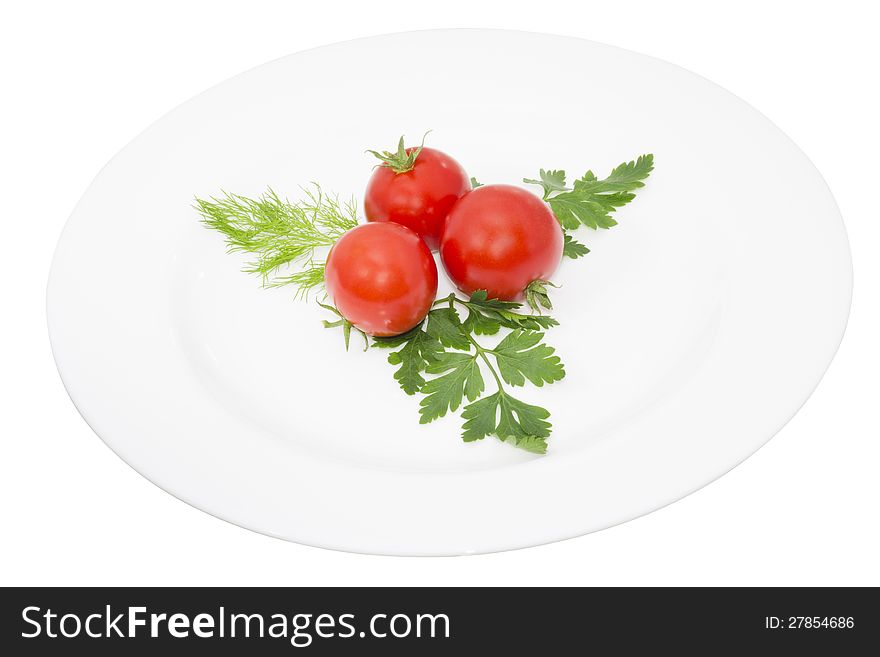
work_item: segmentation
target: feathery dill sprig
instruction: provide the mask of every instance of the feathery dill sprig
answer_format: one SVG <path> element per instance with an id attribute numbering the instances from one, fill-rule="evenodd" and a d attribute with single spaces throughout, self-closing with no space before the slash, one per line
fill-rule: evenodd
<path id="1" fill-rule="evenodd" d="M 244 272 L 260 275 L 264 288 L 291 285 L 297 289 L 297 296 L 304 295 L 324 282 L 324 262 L 316 258 L 317 250 L 331 247 L 343 233 L 357 225 L 357 205 L 353 198 L 342 202 L 338 196 L 326 194 L 314 183 L 303 189 L 304 198 L 295 203 L 283 198 L 270 188 L 257 199 L 224 192 L 221 197 L 196 198 L 194 207 L 202 217 L 204 225 L 223 234 L 230 252 L 244 252 L 255 257 L 245 265 Z M 298 270 L 289 274 L 281 274 L 280 270 L 291 265 L 299 265 Z"/>

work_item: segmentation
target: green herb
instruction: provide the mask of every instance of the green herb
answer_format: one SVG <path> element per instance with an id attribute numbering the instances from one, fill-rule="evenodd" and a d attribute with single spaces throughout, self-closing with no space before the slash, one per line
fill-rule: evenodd
<path id="1" fill-rule="evenodd" d="M 404 143 L 404 136 L 401 135 L 396 152 L 385 151 L 379 152 L 372 150 L 365 151 L 379 159 L 381 163 L 376 166 L 384 166 L 390 168 L 396 174 L 404 173 L 413 169 L 414 165 L 424 146 L 424 139 L 428 133 L 426 132 L 422 139 L 421 145 L 411 149 L 408 153 Z"/>
<path id="2" fill-rule="evenodd" d="M 428 363 L 437 358 L 444 350 L 442 344 L 434 337 L 428 334 L 421 324 L 406 333 L 396 336 L 384 338 L 373 338 L 373 347 L 395 348 L 402 345 L 401 349 L 388 355 L 388 362 L 399 366 L 395 372 L 394 377 L 406 394 L 413 395 L 420 390 L 426 382 L 422 375 L 426 368 Z"/>
<path id="3" fill-rule="evenodd" d="M 489 435 L 495 435 L 503 441 L 512 442 L 515 446 L 537 454 L 545 454 L 547 450 L 546 439 L 550 436 L 551 426 L 546 420 L 550 413 L 544 408 L 527 404 L 514 398 L 500 389 L 495 394 L 468 405 L 461 415 L 466 421 L 463 426 L 464 431 L 462 437 L 466 443 L 482 439 Z"/>
<path id="4" fill-rule="evenodd" d="M 476 290 L 467 301 L 461 300 L 453 295 L 437 301 L 436 304 L 447 302 L 458 304 L 469 312 L 464 324 L 465 328 L 470 332 L 469 323 L 475 324 L 473 332 L 479 334 L 492 334 L 497 333 L 499 327 L 503 327 L 515 329 L 538 330 L 547 329 L 558 325 L 557 321 L 550 317 L 546 316 L 524 314 L 516 311 L 521 307 L 519 303 L 488 298 L 486 290 Z"/>
<path id="5" fill-rule="evenodd" d="M 261 276 L 264 287 L 292 286 L 297 289 L 298 296 L 322 285 L 324 280 L 324 262 L 315 258 L 319 249 L 332 246 L 343 233 L 357 225 L 357 206 L 353 198 L 342 203 L 337 196 L 325 195 L 317 184 L 303 189 L 306 198 L 295 203 L 281 198 L 271 188 L 257 199 L 226 193 L 219 198 L 195 199 L 194 207 L 202 217 L 204 225 L 223 234 L 230 252 L 244 252 L 256 258 L 248 262 L 244 270 Z M 294 264 L 299 265 L 299 270 L 289 274 L 280 274 L 281 269 Z"/>
<path id="6" fill-rule="evenodd" d="M 634 191 L 644 186 L 644 181 L 653 169 L 653 154 L 641 155 L 637 160 L 619 164 L 606 179 L 599 180 L 591 170 L 574 182 L 572 187 L 567 187 L 565 170 L 539 171 L 539 179 L 523 179 L 525 183 L 541 185 L 544 191 L 543 198 L 550 206 L 564 230 L 574 230 L 582 225 L 594 229 L 612 227 L 618 223 L 611 215 L 619 208 L 635 198 Z M 575 258 L 585 255 L 588 251 L 584 246 L 572 240 L 566 240 L 564 255 Z"/>
<path id="7" fill-rule="evenodd" d="M 424 396 L 420 403 L 420 423 L 427 423 L 444 416 L 449 411 L 456 411 L 465 397 L 472 402 L 479 398 L 485 390 L 485 384 L 475 355 L 455 352 L 443 352 L 438 358 L 428 364 L 426 371 L 431 374 L 444 374 L 427 382 L 420 391 Z"/>
<path id="8" fill-rule="evenodd" d="M 500 376 L 511 386 L 523 386 L 526 380 L 540 388 L 545 383 L 552 383 L 562 379 L 565 374 L 563 366 L 558 356 L 554 356 L 554 349 L 542 343 L 543 333 L 539 332 L 516 330 L 507 335 L 495 348 L 486 351 L 496 357 Z"/>
<path id="9" fill-rule="evenodd" d="M 586 246 L 576 240 L 569 234 L 564 234 L 563 256 L 573 259 L 576 259 L 585 255 L 591 251 Z"/>
<path id="10" fill-rule="evenodd" d="M 420 423 L 428 423 L 457 410 L 465 399 L 469 402 L 461 414 L 465 420 L 462 437 L 466 441 L 474 441 L 492 435 L 535 453 L 545 453 L 551 428 L 548 410 L 519 401 L 506 391 L 504 385 L 523 386 L 527 380 L 537 386 L 561 380 L 565 374 L 561 361 L 552 348 L 543 343 L 543 329 L 558 325 L 551 317 L 520 314 L 518 303 L 488 299 L 485 290 L 474 292 L 468 300 L 460 299 L 453 294 L 438 300 L 422 324 L 406 334 L 389 338 L 374 338 L 373 347 L 401 348 L 388 356 L 389 363 L 400 366 L 394 375 L 407 394 L 421 393 Z M 479 344 L 473 336 L 497 333 L 503 327 L 511 330 L 495 348 L 488 348 Z M 486 389 L 480 363 L 488 369 L 497 385 L 497 391 L 489 397 L 479 399 Z M 467 314 L 462 322 L 459 309 Z M 423 375 L 439 375 L 427 380 Z"/>
<path id="11" fill-rule="evenodd" d="M 542 169 L 539 171 L 540 179 L 523 179 L 524 183 L 541 185 L 544 190 L 543 199 L 547 201 L 551 193 L 561 191 L 566 191 L 570 188 L 565 187 L 565 171 L 561 170 L 554 170 L 546 171 Z"/>

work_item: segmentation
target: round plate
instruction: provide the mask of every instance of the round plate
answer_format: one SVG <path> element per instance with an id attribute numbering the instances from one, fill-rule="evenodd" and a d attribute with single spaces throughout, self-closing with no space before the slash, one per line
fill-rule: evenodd
<path id="1" fill-rule="evenodd" d="M 818 171 L 788 138 L 753 108 L 707 80 L 657 59 L 577 39 L 506 31 L 456 30 L 398 34 L 348 42 L 291 55 L 233 78 L 175 109 L 134 140 L 101 171 L 76 208 L 60 239 L 48 287 L 49 328 L 57 364 L 70 396 L 90 426 L 125 461 L 160 487 L 202 510 L 252 530 L 303 543 L 360 552 L 406 555 L 470 554 L 536 545 L 609 527 L 677 500 L 731 469 L 761 446 L 791 418 L 818 383 L 842 337 L 851 299 L 851 260 L 841 216 Z M 494 439 L 464 444 L 457 413 L 425 426 L 418 424 L 418 399 L 402 394 L 379 350 L 344 352 L 340 332 L 323 329 L 318 305 L 296 301 L 287 289 L 264 290 L 241 270 L 245 258 L 226 254 L 222 237 L 201 227 L 192 199 L 225 190 L 256 196 L 268 187 L 294 198 L 303 184 L 319 180 L 324 189 L 360 198 L 375 161 L 364 149 L 392 148 L 401 133 L 416 141 L 429 128 L 428 144 L 453 154 L 479 181 L 516 183 L 543 168 L 564 168 L 573 178 L 591 169 L 601 175 L 644 152 L 655 154 L 655 171 L 611 231 L 577 233 L 593 251 L 583 259 L 562 263 L 553 295 L 558 326 L 546 335 L 566 364 L 567 378 L 551 386 L 521 388 L 518 397 L 551 410 L 553 431 L 547 456 L 532 456 Z"/>

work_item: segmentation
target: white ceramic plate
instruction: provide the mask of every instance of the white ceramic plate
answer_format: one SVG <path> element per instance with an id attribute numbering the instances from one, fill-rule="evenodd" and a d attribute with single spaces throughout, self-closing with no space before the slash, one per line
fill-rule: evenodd
<path id="1" fill-rule="evenodd" d="M 49 330 L 58 367 L 72 399 L 94 431 L 128 464 L 162 488 L 200 509 L 252 530 L 311 545 L 369 553 L 438 555 L 486 552 L 535 545 L 599 530 L 659 508 L 710 482 L 752 454 L 791 418 L 818 383 L 841 339 L 851 300 L 851 263 L 845 231 L 836 204 L 817 170 L 788 138 L 753 108 L 707 80 L 662 61 L 588 41 L 525 33 L 474 30 L 407 33 L 342 43 L 293 55 L 237 76 L 177 108 L 140 135 L 106 166 L 78 204 L 60 239 L 48 287 Z M 464 445 L 457 415 L 420 427 L 417 400 L 400 392 L 382 352 L 343 351 L 339 332 L 323 330 L 317 306 L 293 301 L 289 289 L 261 290 L 255 279 L 240 272 L 243 258 L 226 254 L 221 237 L 202 228 L 190 206 L 193 197 L 225 190 L 256 196 L 268 186 L 293 197 L 308 180 L 359 198 L 374 162 L 364 149 L 392 147 L 402 132 L 415 139 L 430 127 L 429 144 L 453 154 L 481 182 L 516 182 L 543 167 L 603 171 L 647 151 L 655 154 L 656 170 L 612 231 L 580 233 L 593 252 L 581 260 L 563 262 L 554 296 L 560 326 L 547 335 L 566 363 L 567 377 L 553 386 L 522 388 L 522 398 L 550 409 L 554 427 L 549 455 L 536 458 L 492 439 Z"/>

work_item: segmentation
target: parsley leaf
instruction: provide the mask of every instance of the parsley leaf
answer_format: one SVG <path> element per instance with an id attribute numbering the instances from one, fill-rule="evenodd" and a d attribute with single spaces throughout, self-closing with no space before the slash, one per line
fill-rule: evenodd
<path id="1" fill-rule="evenodd" d="M 545 438 L 541 438 L 536 436 L 526 436 L 519 439 L 513 444 L 519 448 L 529 452 L 541 455 L 546 454 L 548 446 Z"/>
<path id="2" fill-rule="evenodd" d="M 400 386 L 408 395 L 412 395 L 419 391 L 425 384 L 425 380 L 421 373 L 425 370 L 428 364 L 440 357 L 443 352 L 443 347 L 438 339 L 430 335 L 420 325 L 408 332 L 400 335 L 386 338 L 374 338 L 373 346 L 381 348 L 393 348 L 402 345 L 402 348 L 388 355 L 388 362 L 394 365 L 401 365 L 394 373 L 394 378 L 399 382 Z"/>
<path id="3" fill-rule="evenodd" d="M 507 335 L 495 348 L 487 351 L 495 356 L 500 374 L 504 381 L 513 386 L 524 386 L 526 378 L 536 386 L 541 387 L 545 383 L 552 383 L 565 377 L 565 371 L 559 357 L 554 355 L 555 349 L 542 343 L 543 333 L 528 331 L 516 330 Z"/>
<path id="4" fill-rule="evenodd" d="M 466 442 L 471 442 L 482 439 L 494 433 L 496 427 L 497 409 L 501 392 L 496 393 L 465 406 L 461 416 L 465 421 L 463 428 L 462 439 Z"/>
<path id="5" fill-rule="evenodd" d="M 644 182 L 653 170 L 653 154 L 638 156 L 637 160 L 623 163 L 617 166 L 605 180 L 597 180 L 596 176 L 590 171 L 574 185 L 576 190 L 580 187 L 584 191 L 588 191 L 596 193 L 615 192 L 629 192 L 644 187 Z"/>
<path id="6" fill-rule="evenodd" d="M 444 346 L 460 350 L 470 350 L 471 344 L 464 330 L 458 314 L 453 308 L 447 307 L 433 309 L 428 316 L 427 333 L 434 338 L 440 341 Z"/>
<path id="7" fill-rule="evenodd" d="M 558 325 L 558 322 L 550 317 L 538 315 L 526 315 L 515 311 L 522 305 L 518 303 L 487 298 L 487 293 L 484 289 L 473 292 L 468 302 L 462 302 L 469 310 L 482 316 L 486 322 L 495 322 L 501 326 L 514 329 L 518 328 L 532 330 L 546 329 Z"/>
<path id="8" fill-rule="evenodd" d="M 566 234 L 564 237 L 563 256 L 568 257 L 572 259 L 576 259 L 585 255 L 590 252 L 589 248 L 577 241 L 570 235 Z"/>
<path id="9" fill-rule="evenodd" d="M 549 417 L 549 412 L 542 408 L 524 403 L 514 398 L 501 389 L 494 394 L 467 405 L 461 414 L 465 420 L 462 437 L 466 443 L 482 439 L 492 434 L 503 440 L 508 440 L 517 446 L 539 454 L 547 453 L 546 439 L 550 434 L 551 424 L 545 420 Z"/>
<path id="10" fill-rule="evenodd" d="M 619 164 L 606 179 L 599 180 L 592 171 L 588 171 L 583 177 L 575 181 L 572 189 L 564 188 L 565 171 L 541 171 L 541 180 L 523 179 L 528 183 L 540 184 L 544 190 L 544 200 L 548 202 L 557 218 L 566 230 L 573 230 L 583 225 L 593 229 L 612 227 L 618 223 L 611 215 L 616 209 L 630 202 L 635 196 L 633 192 L 644 186 L 644 181 L 650 174 L 653 169 L 653 154 L 641 155 L 636 160 Z"/>
<path id="11" fill-rule="evenodd" d="M 501 323 L 479 311 L 469 308 L 467 317 L 463 324 L 464 329 L 469 333 L 480 335 L 494 335 L 501 329 Z"/>
<path id="12" fill-rule="evenodd" d="M 541 185 L 544 190 L 544 200 L 546 200 L 551 193 L 557 191 L 567 191 L 568 189 L 565 185 L 565 170 L 550 170 L 546 171 L 541 169 L 539 173 L 540 179 L 523 179 L 524 183 Z"/>
<path id="13" fill-rule="evenodd" d="M 592 229 L 612 227 L 618 223 L 610 215 L 617 206 L 604 197 L 587 192 L 575 190 L 559 194 L 549 199 L 548 202 L 557 218 L 566 230 L 574 230 L 582 224 Z M 622 205 L 629 200 L 618 203 Z M 615 202 L 620 200 L 615 198 Z"/>
<path id="14" fill-rule="evenodd" d="M 485 384 L 476 360 L 478 355 L 452 352 L 446 352 L 428 365 L 427 372 L 434 374 L 446 372 L 444 375 L 428 381 L 422 388 L 421 392 L 426 395 L 420 402 L 420 423 L 425 424 L 445 415 L 447 411 L 456 411 L 465 395 L 470 402 L 475 400 L 485 391 Z"/>

